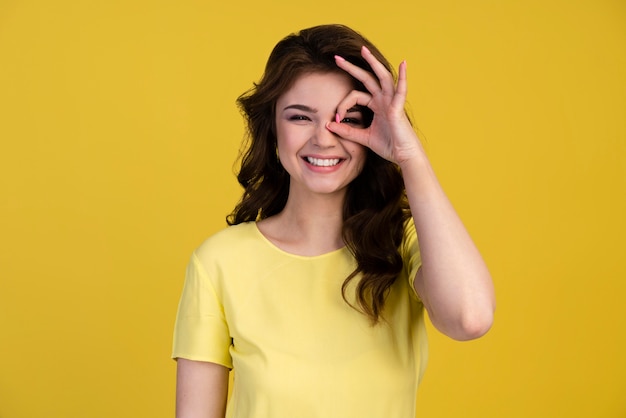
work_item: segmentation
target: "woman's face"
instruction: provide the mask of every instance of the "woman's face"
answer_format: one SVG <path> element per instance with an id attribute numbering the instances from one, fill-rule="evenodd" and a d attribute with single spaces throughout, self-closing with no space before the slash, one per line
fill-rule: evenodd
<path id="1" fill-rule="evenodd" d="M 279 158 L 282 165 L 290 175 L 290 198 L 301 193 L 326 194 L 339 193 L 344 194 L 347 186 L 358 176 L 362 169 L 366 158 L 366 149 L 358 144 L 341 138 L 327 129 L 325 124 L 335 120 L 338 104 L 354 89 L 349 75 L 333 72 L 331 73 L 308 73 L 299 77 L 291 88 L 278 99 L 276 105 L 276 132 Z M 363 127 L 363 115 L 359 109 L 351 109 L 346 115 L 342 122 L 351 124 L 356 127 Z"/>

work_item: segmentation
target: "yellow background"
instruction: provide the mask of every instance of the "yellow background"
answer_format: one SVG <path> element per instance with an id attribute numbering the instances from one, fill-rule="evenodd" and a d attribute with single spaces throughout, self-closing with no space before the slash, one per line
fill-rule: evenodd
<path id="1" fill-rule="evenodd" d="M 275 42 L 292 31 L 319 23 L 343 22 L 365 33 L 395 62 L 408 59 L 411 109 L 440 179 L 486 258 L 497 286 L 498 306 L 495 328 L 483 339 L 467 343 L 454 342 L 431 331 L 431 361 L 418 396 L 420 417 L 626 417 L 626 259 L 626 3 L 622 0 L 418 0 L 411 2 L 175 1 L 53 1 L 3 0 L 0 4 L 0 418 L 173 417 L 175 363 L 169 359 L 172 328 L 186 262 L 193 248 L 222 226 L 240 191 L 231 172 L 244 130 L 234 99 L 260 77 L 264 62 Z"/>

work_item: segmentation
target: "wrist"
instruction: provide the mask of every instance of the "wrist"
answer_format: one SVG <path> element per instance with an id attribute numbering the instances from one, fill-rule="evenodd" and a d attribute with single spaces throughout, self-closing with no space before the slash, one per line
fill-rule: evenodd
<path id="1" fill-rule="evenodd" d="M 411 172 L 420 170 L 430 166 L 428 159 L 423 151 L 424 150 L 419 149 L 411 152 L 407 152 L 398 158 L 397 164 L 403 172 L 407 171 Z"/>

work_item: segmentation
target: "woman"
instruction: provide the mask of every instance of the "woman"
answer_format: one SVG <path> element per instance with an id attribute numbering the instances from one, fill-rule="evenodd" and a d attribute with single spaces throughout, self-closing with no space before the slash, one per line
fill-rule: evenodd
<path id="1" fill-rule="evenodd" d="M 424 307 L 436 328 L 453 339 L 464 340 L 480 337 L 491 327 L 495 302 L 491 278 L 483 260 L 439 184 L 404 109 L 407 87 L 407 63 L 400 63 L 397 81 L 389 64 L 371 42 L 345 26 L 329 25 L 308 28 L 279 42 L 270 55 L 262 80 L 238 99 L 247 120 L 250 138 L 238 178 L 245 190 L 241 201 L 228 218 L 229 227 L 209 238 L 194 253 L 189 265 L 176 323 L 173 357 L 177 359 L 177 417 L 415 417 L 415 392 L 425 366 L 427 349 L 424 320 Z M 232 395 L 226 407 L 230 369 L 234 369 Z"/>

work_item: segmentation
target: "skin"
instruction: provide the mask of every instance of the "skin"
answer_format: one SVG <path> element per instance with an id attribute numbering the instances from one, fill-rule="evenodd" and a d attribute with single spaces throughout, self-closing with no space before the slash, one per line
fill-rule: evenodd
<path id="1" fill-rule="evenodd" d="M 293 254 L 313 256 L 329 252 L 345 246 L 341 237 L 341 210 L 347 187 L 362 170 L 366 156 L 365 147 L 353 141 L 346 141 L 328 129 L 328 122 L 336 118 L 338 106 L 352 92 L 352 82 L 346 74 L 338 73 L 312 73 L 301 76 L 290 89 L 277 100 L 276 111 L 277 144 L 280 162 L 290 175 L 290 187 L 288 200 L 283 211 L 279 214 L 259 222 L 258 227 L 267 238 L 280 248 Z M 346 107 L 340 122 L 355 129 L 363 129 L 361 111 Z M 329 161 L 335 159 L 339 162 L 332 166 L 316 166 L 308 162 L 307 157 Z"/>
<path id="2" fill-rule="evenodd" d="M 176 418 L 223 418 L 225 414 L 228 388 L 228 379 L 229 369 L 216 363 L 193 361 L 180 358 L 177 361 L 176 411 Z"/>
<path id="3" fill-rule="evenodd" d="M 421 144 L 404 111 L 407 89 L 407 62 L 400 63 L 397 85 L 389 72 L 374 57 L 367 48 L 363 47 L 362 55 L 374 70 L 375 76 L 351 64 L 340 57 L 336 57 L 337 65 L 365 85 L 369 93 L 353 91 L 338 105 L 337 121 L 343 117 L 345 110 L 358 104 L 369 107 L 375 114 L 374 120 L 368 129 L 357 129 L 334 122 L 328 123 L 328 129 L 346 139 L 368 147 L 382 157 L 398 164 L 402 171 L 408 198 L 420 243 L 422 262 L 414 281 L 415 289 L 422 299 L 434 326 L 443 333 L 456 340 L 466 340 L 478 338 L 488 331 L 492 324 L 495 307 L 495 297 L 491 276 L 479 252 L 439 183 Z"/>
<path id="4" fill-rule="evenodd" d="M 296 80 L 293 86 L 278 99 L 276 105 L 276 128 L 278 152 L 281 164 L 291 176 L 289 196 L 292 200 L 299 200 L 302 194 L 313 193 L 327 195 L 335 194 L 342 199 L 346 188 L 361 172 L 365 158 L 365 147 L 351 141 L 343 141 L 326 127 L 328 121 L 335 118 L 338 104 L 353 90 L 350 78 L 344 73 L 313 73 L 305 74 Z M 356 128 L 362 128 L 362 116 L 360 111 L 351 108 L 342 120 Z M 323 161 L 308 162 L 309 158 Z"/>
<path id="5" fill-rule="evenodd" d="M 368 92 L 352 91 L 348 79 L 333 73 L 305 75 L 277 103 L 277 133 L 280 160 L 293 179 L 287 203 L 282 213 L 257 223 L 260 231 L 277 246 L 288 252 L 301 255 L 319 255 L 342 247 L 341 230 L 341 210 L 347 185 L 359 173 L 367 147 L 382 157 L 398 164 L 401 169 L 413 218 L 420 241 L 422 265 L 414 279 L 414 286 L 421 298 L 433 324 L 439 331 L 456 340 L 467 340 L 480 337 L 491 328 L 495 306 L 495 297 L 491 277 L 480 254 L 440 185 L 417 136 L 404 112 L 407 89 L 407 62 L 400 63 L 398 83 L 364 46 L 361 54 L 374 70 L 373 75 L 336 56 L 337 67 L 364 84 Z M 177 417 L 223 417 L 227 388 L 227 369 L 214 364 L 182 360 L 178 364 Z M 307 156 L 343 158 L 338 168 L 329 169 L 312 167 L 304 161 Z M 368 106 L 374 113 L 373 123 L 366 129 L 358 121 L 359 113 L 354 111 L 356 106 Z M 305 105 L 318 111 L 305 113 L 303 118 L 296 123 L 287 107 L 294 104 Z M 318 88 L 320 81 L 335 88 Z"/>

